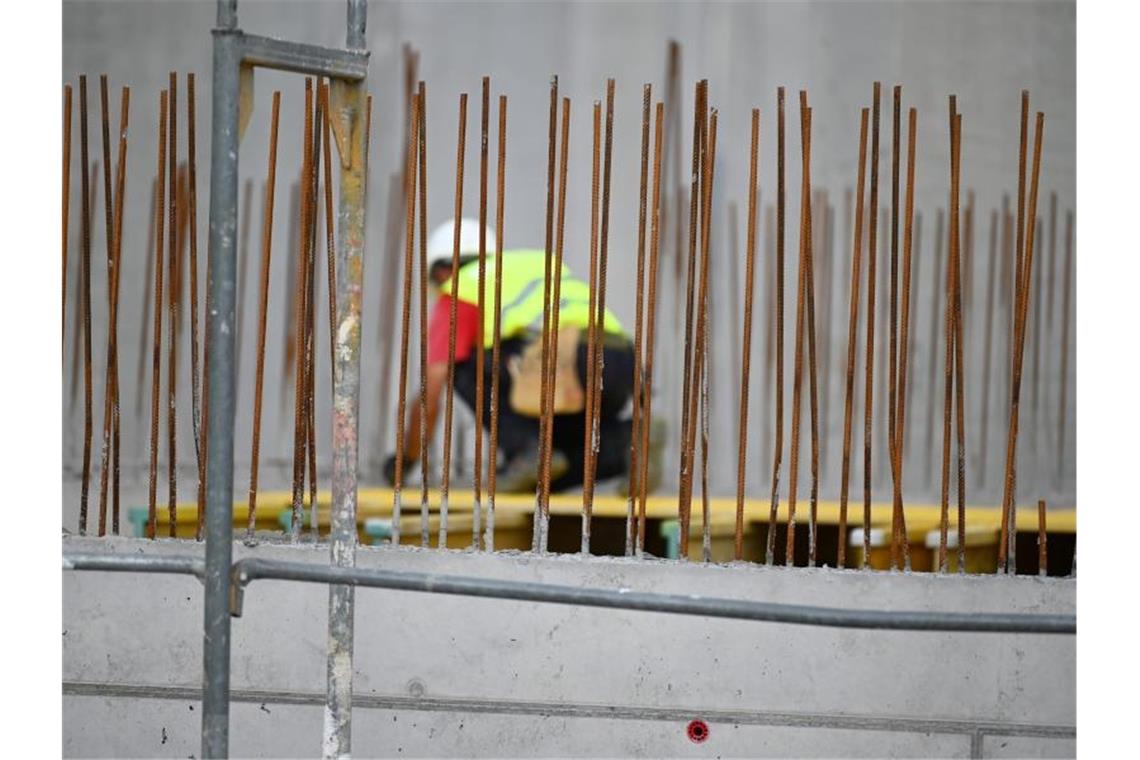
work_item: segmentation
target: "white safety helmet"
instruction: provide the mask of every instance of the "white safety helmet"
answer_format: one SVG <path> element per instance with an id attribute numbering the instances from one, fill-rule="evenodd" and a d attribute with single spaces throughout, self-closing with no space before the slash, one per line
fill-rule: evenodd
<path id="1" fill-rule="evenodd" d="M 427 242 L 427 256 L 433 264 L 442 260 L 450 262 L 454 249 L 455 220 L 451 219 L 436 227 L 429 236 Z M 478 219 L 464 218 L 460 221 L 459 252 L 461 256 L 478 255 L 480 227 Z M 496 243 L 492 226 L 488 223 L 486 231 L 486 250 L 489 257 L 494 253 Z"/>

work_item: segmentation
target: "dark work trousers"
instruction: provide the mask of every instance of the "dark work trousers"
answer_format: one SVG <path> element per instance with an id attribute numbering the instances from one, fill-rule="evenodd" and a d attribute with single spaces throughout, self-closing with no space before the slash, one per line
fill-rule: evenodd
<path id="1" fill-rule="evenodd" d="M 602 394 L 600 405 L 599 446 L 596 478 L 600 480 L 624 474 L 628 469 L 631 421 L 617 417 L 632 396 L 633 348 L 629 340 L 607 336 L 603 351 Z M 520 415 L 510 407 L 511 378 L 507 368 L 509 360 L 522 352 L 529 340 L 523 338 L 513 338 L 502 341 L 500 356 L 500 378 L 498 444 L 501 451 L 500 467 L 517 456 L 538 450 L 540 418 Z M 567 456 L 569 470 L 551 484 L 553 492 L 581 486 L 584 474 L 585 413 L 554 415 L 552 446 Z M 455 388 L 457 395 L 474 410 L 476 396 L 476 359 L 473 355 L 455 366 Z M 586 389 L 587 346 L 584 338 L 578 348 L 577 367 L 580 383 Z M 485 394 L 489 400 L 492 384 L 492 355 L 489 347 L 485 354 Z M 484 428 L 490 430 L 489 403 L 484 402 Z"/>

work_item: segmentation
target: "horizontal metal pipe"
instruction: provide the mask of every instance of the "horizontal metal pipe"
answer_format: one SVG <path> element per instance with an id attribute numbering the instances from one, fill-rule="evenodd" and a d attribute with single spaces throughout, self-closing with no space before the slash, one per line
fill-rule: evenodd
<path id="1" fill-rule="evenodd" d="M 982 614 L 912 611 L 860 610 L 784 604 L 686 595 L 669 595 L 619 589 L 613 590 L 362 568 L 342 568 L 302 563 L 251 558 L 240 560 L 232 566 L 231 613 L 240 617 L 243 588 L 255 579 L 270 579 L 347 585 L 525 601 L 553 603 L 802 625 L 868 629 L 908 630 L 915 631 L 1076 634 L 1075 615 Z M 62 569 L 204 575 L 204 563 L 195 557 L 181 556 L 162 557 L 130 555 L 64 554 Z"/>
<path id="2" fill-rule="evenodd" d="M 843 609 L 684 595 L 659 594 L 620 589 L 614 590 L 363 568 L 336 567 L 252 558 L 234 563 L 232 574 L 231 613 L 240 616 L 243 588 L 255 579 L 273 579 L 373 587 L 513 600 L 564 604 L 792 624 L 850 628 L 956 632 L 1045 633 L 1076 634 L 1075 615 L 990 614 Z"/>
<path id="3" fill-rule="evenodd" d="M 363 80 L 367 73 L 369 54 L 361 50 L 345 50 L 283 40 L 262 36 L 241 33 L 241 55 L 243 63 L 316 76 L 324 76 L 336 79 L 355 81 Z"/>
<path id="4" fill-rule="evenodd" d="M 63 556 L 63 569 L 117 572 L 137 572 L 171 574 L 187 574 L 202 578 L 205 572 L 205 562 L 197 557 L 181 556 L 115 555 L 89 554 L 64 554 Z"/>

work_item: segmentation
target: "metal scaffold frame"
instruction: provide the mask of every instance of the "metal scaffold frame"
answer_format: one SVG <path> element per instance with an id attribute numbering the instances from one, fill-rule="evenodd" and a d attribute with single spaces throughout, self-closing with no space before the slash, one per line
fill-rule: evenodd
<path id="1" fill-rule="evenodd" d="M 347 0 L 345 49 L 334 49 L 246 34 L 238 26 L 236 0 L 218 0 L 213 42 L 212 132 L 209 225 L 209 273 L 214 302 L 207 316 L 210 403 L 206 497 L 206 529 L 202 756 L 209 759 L 228 755 L 230 634 L 229 594 L 232 557 L 233 454 L 236 380 L 234 370 L 238 172 L 239 142 L 251 109 L 254 67 L 263 67 L 329 78 L 333 131 L 341 158 L 336 295 L 338 305 L 334 378 L 331 564 L 342 568 L 355 565 L 356 486 L 361 287 L 364 226 L 364 88 L 369 56 L 365 42 L 366 0 Z M 351 667 L 353 636 L 353 587 L 330 584 L 328 690 L 323 751 L 326 757 L 346 756 L 350 753 Z"/>

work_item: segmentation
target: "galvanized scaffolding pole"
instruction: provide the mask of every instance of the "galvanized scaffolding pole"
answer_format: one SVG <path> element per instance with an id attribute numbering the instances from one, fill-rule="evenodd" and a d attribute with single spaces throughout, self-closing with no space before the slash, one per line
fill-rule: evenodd
<path id="1" fill-rule="evenodd" d="M 340 243 L 336 256 L 336 321 L 337 325 L 333 397 L 333 460 L 330 547 L 330 565 L 338 567 L 355 566 L 357 491 L 362 285 L 365 218 L 364 127 L 365 88 L 363 77 L 353 82 L 333 82 L 330 120 L 334 124 L 341 161 L 338 219 Z M 351 747 L 351 707 L 354 624 L 354 588 L 347 585 L 330 585 L 327 690 L 322 751 L 324 757 L 348 757 Z M 347 10 L 346 49 L 361 51 L 365 50 L 366 0 L 350 0 Z"/>
<path id="2" fill-rule="evenodd" d="M 227 596 L 232 554 L 232 505 L 235 380 L 233 376 L 238 177 L 239 105 L 238 83 L 241 57 L 241 35 L 237 28 L 236 0 L 219 0 L 213 39 L 213 76 L 209 231 L 209 286 L 215 297 L 207 316 L 207 332 L 211 358 L 208 382 L 211 398 L 208 422 L 207 496 L 203 658 L 204 686 L 202 713 L 202 756 L 209 759 L 228 756 L 229 710 L 230 621 Z"/>

